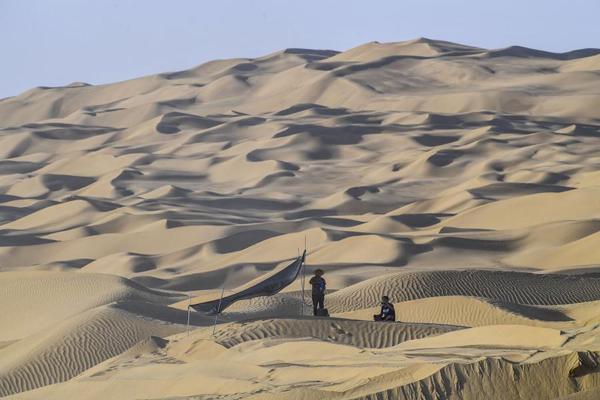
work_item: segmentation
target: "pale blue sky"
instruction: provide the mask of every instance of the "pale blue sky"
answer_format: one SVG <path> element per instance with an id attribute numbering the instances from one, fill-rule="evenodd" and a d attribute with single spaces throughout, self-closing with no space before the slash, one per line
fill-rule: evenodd
<path id="1" fill-rule="evenodd" d="M 15 95 L 34 86 L 55 86 L 80 81 L 96 84 L 123 80 L 144 75 L 188 68 L 212 59 L 260 56 L 283 48 L 296 47 L 344 50 L 369 41 L 402 41 L 422 36 L 491 48 L 498 48 L 516 44 L 551 51 L 561 51 L 589 47 L 600 47 L 600 0 L 370 0 L 357 1 L 299 0 L 236 0 L 193 1 L 173 0 L 95 0 L 0 0 L 0 98 Z"/>

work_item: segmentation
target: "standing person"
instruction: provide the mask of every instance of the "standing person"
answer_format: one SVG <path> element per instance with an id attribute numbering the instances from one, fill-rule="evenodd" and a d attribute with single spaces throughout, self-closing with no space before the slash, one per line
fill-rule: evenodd
<path id="1" fill-rule="evenodd" d="M 381 302 L 381 310 L 379 314 L 374 316 L 374 321 L 395 321 L 396 318 L 394 305 L 389 301 L 389 297 L 384 295 Z"/>
<path id="2" fill-rule="evenodd" d="M 326 281 L 322 277 L 324 273 L 323 269 L 318 269 L 314 271 L 314 275 L 309 282 L 312 286 L 312 293 L 313 313 L 316 317 L 319 309 L 324 309 L 324 299 L 326 288 Z"/>

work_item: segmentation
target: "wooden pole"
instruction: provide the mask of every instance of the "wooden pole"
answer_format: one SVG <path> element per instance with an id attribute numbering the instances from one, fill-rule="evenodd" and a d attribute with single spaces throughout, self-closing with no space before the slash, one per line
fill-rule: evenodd
<path id="1" fill-rule="evenodd" d="M 304 277 L 301 273 L 300 277 L 301 285 L 301 316 L 304 316 L 304 308 L 305 294 L 304 281 Z M 299 267 L 302 268 L 304 263 L 302 260 L 302 265 Z M 298 251 L 298 259 L 300 258 L 299 253 L 299 248 Z"/>
<path id="2" fill-rule="evenodd" d="M 304 257 L 302 263 L 302 305 L 303 313 L 304 315 L 305 299 L 305 291 L 306 271 L 306 267 L 305 269 L 306 263 L 306 236 L 305 234 L 305 239 L 304 254 L 303 252 Z"/>
<path id="3" fill-rule="evenodd" d="M 222 288 L 220 299 L 218 305 L 217 311 L 215 315 L 215 319 L 214 322 L 212 335 L 214 336 L 216 330 L 216 326 L 218 318 L 218 316 L 221 311 L 221 306 L 224 293 L 225 283 L 224 281 Z"/>
<path id="4" fill-rule="evenodd" d="M 188 292 L 188 297 L 189 301 L 187 309 L 187 335 L 189 338 L 189 332 L 190 332 L 189 328 L 190 324 L 191 304 L 191 296 Z"/>

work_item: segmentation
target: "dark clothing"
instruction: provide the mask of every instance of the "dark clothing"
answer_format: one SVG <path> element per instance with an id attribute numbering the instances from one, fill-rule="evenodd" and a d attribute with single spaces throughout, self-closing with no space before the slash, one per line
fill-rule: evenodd
<path id="1" fill-rule="evenodd" d="M 326 288 L 326 281 L 322 277 L 318 276 L 313 276 L 309 282 L 312 286 L 312 293 L 313 313 L 316 317 L 317 313 L 317 309 L 324 309 L 324 299 Z"/>
<path id="2" fill-rule="evenodd" d="M 381 309 L 380 314 L 376 315 L 374 315 L 374 320 L 377 321 L 395 321 L 396 319 L 395 311 L 394 306 L 392 303 L 382 303 L 381 305 Z"/>
<path id="3" fill-rule="evenodd" d="M 314 292 L 312 296 L 313 310 L 313 315 L 317 316 L 317 310 L 319 309 L 323 309 L 324 307 L 324 294 L 314 294 Z"/>
<path id="4" fill-rule="evenodd" d="M 326 282 L 322 277 L 318 276 L 313 276 L 310 280 L 309 282 L 312 286 L 312 293 L 313 295 L 318 294 L 325 294 L 326 288 Z"/>

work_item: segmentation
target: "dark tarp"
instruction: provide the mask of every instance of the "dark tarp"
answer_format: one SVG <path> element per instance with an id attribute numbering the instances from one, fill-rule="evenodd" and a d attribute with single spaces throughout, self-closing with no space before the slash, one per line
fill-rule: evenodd
<path id="1" fill-rule="evenodd" d="M 254 285 L 239 292 L 223 297 L 222 300 L 218 299 L 206 302 L 199 303 L 191 305 L 194 310 L 210 314 L 219 313 L 235 302 L 240 300 L 253 298 L 263 296 L 270 296 L 277 293 L 290 284 L 296 279 L 300 272 L 305 258 L 306 250 L 302 255 L 295 259 L 292 263 L 281 270 Z"/>

